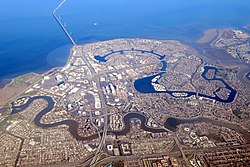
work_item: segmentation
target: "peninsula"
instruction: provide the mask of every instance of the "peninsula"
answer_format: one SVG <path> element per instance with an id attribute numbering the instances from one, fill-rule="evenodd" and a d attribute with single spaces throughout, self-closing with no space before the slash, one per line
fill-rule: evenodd
<path id="1" fill-rule="evenodd" d="M 116 39 L 96 43 L 73 46 L 69 59 L 64 67 L 57 68 L 36 77 L 17 97 L 8 101 L 0 108 L 1 130 L 1 142 L 5 143 L 2 147 L 5 151 L 1 153 L 0 165 L 20 166 L 52 164 L 77 166 L 105 166 L 109 164 L 120 164 L 129 166 L 143 164 L 152 164 L 166 161 L 173 166 L 177 166 L 194 164 L 202 166 L 207 164 L 230 163 L 219 155 L 230 150 L 231 161 L 237 161 L 237 151 L 242 151 L 242 162 L 249 162 L 249 157 L 244 155 L 250 153 L 249 147 L 250 137 L 249 107 L 250 107 L 248 86 L 237 79 L 238 68 L 226 68 L 207 63 L 197 51 L 190 47 L 174 40 L 124 39 Z M 211 148 L 214 152 L 210 153 Z"/>

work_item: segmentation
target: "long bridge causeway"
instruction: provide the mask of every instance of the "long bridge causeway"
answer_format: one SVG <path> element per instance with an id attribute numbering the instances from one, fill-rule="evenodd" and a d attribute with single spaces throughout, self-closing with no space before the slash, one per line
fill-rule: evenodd
<path id="1" fill-rule="evenodd" d="M 62 23 L 59 18 L 58 18 L 56 14 L 57 10 L 61 8 L 61 7 L 66 1 L 67 0 L 63 0 L 57 7 L 53 12 L 53 15 L 56 20 L 59 24 L 60 26 L 63 30 L 73 45 L 76 46 L 77 44 L 76 43 L 66 28 Z"/>

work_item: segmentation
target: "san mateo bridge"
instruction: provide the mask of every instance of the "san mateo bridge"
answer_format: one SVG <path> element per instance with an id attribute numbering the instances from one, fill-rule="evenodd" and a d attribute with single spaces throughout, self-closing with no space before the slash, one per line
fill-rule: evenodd
<path id="1" fill-rule="evenodd" d="M 53 12 L 53 15 L 56 20 L 59 24 L 62 29 L 65 33 L 73 45 L 76 46 L 77 45 L 70 33 L 71 32 L 67 32 L 69 31 L 67 30 L 65 25 L 64 25 L 56 14 L 56 13 L 66 1 L 67 0 L 63 0 L 57 7 Z"/>

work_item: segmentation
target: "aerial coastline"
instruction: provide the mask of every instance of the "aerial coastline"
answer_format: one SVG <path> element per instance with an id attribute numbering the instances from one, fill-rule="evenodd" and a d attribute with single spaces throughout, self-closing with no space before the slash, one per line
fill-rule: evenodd
<path id="1" fill-rule="evenodd" d="M 0 167 L 43 166 L 66 167 L 70 166 L 87 167 L 168 167 L 199 167 L 222 166 L 248 166 L 250 160 L 250 24 L 246 25 L 249 18 L 249 3 L 244 0 L 232 1 L 223 0 L 219 2 L 210 0 L 177 2 L 168 0 L 160 1 L 101 1 L 74 1 L 60 0 L 59 4 L 47 0 L 27 3 L 16 0 L 16 5 L 13 12 L 8 7 L 8 2 L 0 2 L 0 7 L 7 6 L 0 13 L 8 14 L 0 32 L 0 56 L 1 60 L 0 69 L 0 137 Z M 43 3 L 54 8 L 41 13 Z M 31 6 L 28 11 L 23 11 L 23 4 Z M 18 26 L 12 25 L 13 18 L 17 18 Z M 37 16 L 32 14 L 32 10 L 38 11 Z M 22 12 L 18 12 L 19 2 Z M 11 19 L 11 28 L 7 27 Z M 28 22 L 23 17 L 29 16 Z M 16 76 L 11 78 L 5 76 Z"/>
<path id="2" fill-rule="evenodd" d="M 250 24 L 247 25 L 243 27 L 246 28 L 248 30 L 250 30 Z"/>
<path id="3" fill-rule="evenodd" d="M 238 31 L 243 34 L 245 34 L 245 36 L 241 39 L 245 41 L 245 38 L 249 38 L 248 34 L 239 30 L 231 28 L 225 28 L 223 29 L 209 29 L 205 31 L 203 37 L 200 38 L 197 42 L 200 46 L 202 51 L 201 52 L 201 56 L 207 61 L 220 66 L 224 67 L 235 68 L 239 68 L 238 77 L 241 81 L 247 85 L 250 83 L 249 79 L 247 79 L 247 74 L 250 70 L 250 63 L 236 57 L 235 57 L 230 53 L 229 53 L 225 47 L 215 47 L 214 44 L 216 41 L 220 40 L 222 34 L 225 34 L 229 32 L 231 33 L 234 31 Z M 232 36 L 231 39 L 235 38 L 236 37 Z M 228 41 L 231 40 L 229 36 Z M 240 36 L 238 40 L 241 38 Z M 248 60 L 250 57 L 249 55 Z M 240 45 L 240 40 L 239 43 Z"/>
<path id="4" fill-rule="evenodd" d="M 209 43 L 218 37 L 219 33 L 218 30 L 219 32 L 219 30 L 215 28 L 213 29 L 208 29 L 203 32 L 203 36 L 199 39 L 196 41 L 196 42 L 200 44 L 204 44 Z"/>
<path id="5" fill-rule="evenodd" d="M 228 128 L 237 136 L 242 136 L 237 141 L 243 145 L 249 142 L 248 128 L 249 124 L 246 117 L 238 115 L 239 110 L 247 116 L 248 112 L 246 108 L 235 108 L 230 112 L 225 112 L 229 106 L 238 106 L 243 103 L 248 104 L 245 98 L 248 94 L 246 85 L 238 81 L 236 68 L 219 66 L 202 60 L 202 56 L 194 49 L 178 41 L 172 40 L 164 40 L 134 39 L 125 38 L 74 46 L 71 50 L 70 55 L 65 66 L 56 68 L 41 75 L 33 74 L 27 77 L 21 77 L 13 81 L 24 86 L 17 96 L 3 105 L 1 118 L 7 121 L 9 117 L 13 119 L 9 125 L 5 127 L 8 132 L 15 133 L 16 128 L 20 129 L 19 125 L 32 127 L 32 131 L 37 132 L 41 127 L 44 131 L 59 130 L 61 134 L 54 140 L 61 140 L 61 137 L 71 139 L 69 143 L 83 141 L 83 147 L 77 151 L 84 152 L 84 156 L 73 159 L 77 161 L 94 153 L 94 158 L 86 163 L 96 163 L 102 147 L 108 147 L 110 143 L 122 140 L 130 146 L 131 150 L 128 155 L 135 153 L 139 155 L 146 154 L 143 150 L 137 148 L 142 140 L 133 136 L 137 134 L 149 133 L 153 136 L 169 136 L 165 148 L 172 150 L 176 140 L 182 143 L 186 141 L 181 138 L 174 139 L 174 134 L 184 135 L 180 129 L 184 126 L 186 128 L 196 124 L 198 129 L 208 125 L 216 129 L 221 126 Z M 26 160 L 20 157 L 26 156 L 37 158 L 37 156 L 21 153 L 18 163 L 29 164 Z M 166 142 L 166 138 L 152 137 L 153 141 L 157 142 L 160 146 Z M 212 142 L 212 138 L 208 138 L 203 142 L 215 147 L 217 142 Z M 169 126 L 168 118 L 175 118 L 176 125 Z M 214 110 L 199 107 L 213 104 Z M 24 144 L 23 149 L 35 149 L 35 145 L 31 147 Z M 117 152 L 105 151 L 110 156 L 117 155 Z M 154 152 L 163 155 L 164 151 L 160 148 Z M 16 121 L 20 120 L 20 117 L 26 118 L 16 125 Z M 157 112 L 147 109 L 152 107 L 156 108 Z M 140 124 L 137 130 L 133 124 Z M 84 142 L 91 143 L 91 149 Z M 115 141 L 109 135 L 117 137 Z M 38 148 L 43 145 L 38 141 Z M 11 84 L 4 89 L 12 88 Z M 223 133 L 229 134 L 226 128 Z M 51 145 L 49 149 L 56 149 Z M 50 162 L 57 162 L 53 158 Z M 205 136 L 210 136 L 208 132 Z M 132 138 L 133 142 L 129 142 Z"/>

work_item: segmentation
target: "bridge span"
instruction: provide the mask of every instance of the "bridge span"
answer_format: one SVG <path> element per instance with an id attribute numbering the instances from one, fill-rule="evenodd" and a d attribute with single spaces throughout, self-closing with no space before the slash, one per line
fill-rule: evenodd
<path id="1" fill-rule="evenodd" d="M 56 14 L 57 10 L 61 8 L 61 7 L 66 1 L 67 0 L 63 0 L 57 7 L 53 12 L 53 15 L 56 20 L 59 24 L 60 26 L 63 30 L 73 45 L 76 46 L 77 45 L 73 38 L 70 34 L 66 28 L 62 23 L 59 18 L 58 18 Z"/>

